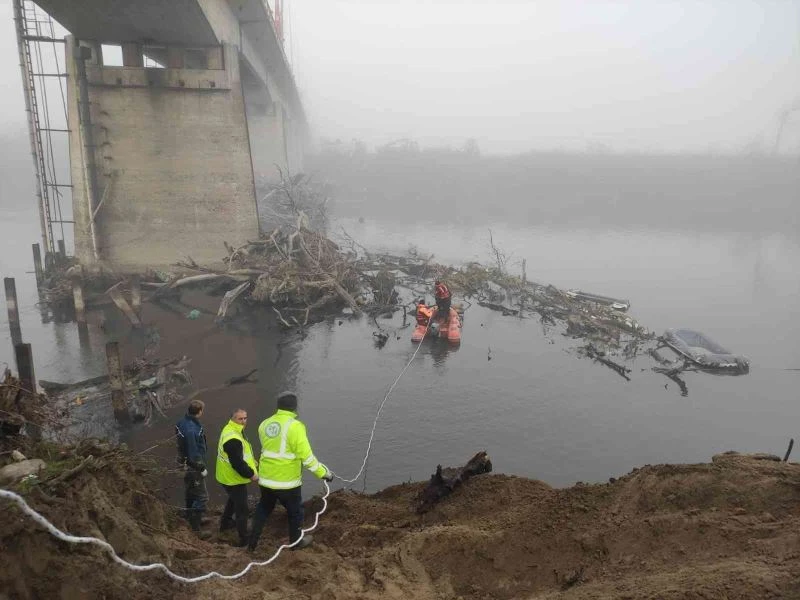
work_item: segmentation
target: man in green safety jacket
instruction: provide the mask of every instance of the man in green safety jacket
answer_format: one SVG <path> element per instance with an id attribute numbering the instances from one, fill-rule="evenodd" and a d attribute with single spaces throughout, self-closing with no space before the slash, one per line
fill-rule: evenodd
<path id="1" fill-rule="evenodd" d="M 258 479 L 261 490 L 261 498 L 256 510 L 248 548 L 254 552 L 266 521 L 278 500 L 287 511 L 289 530 L 289 542 L 293 545 L 302 535 L 303 511 L 301 491 L 303 466 L 317 477 L 331 482 L 333 478 L 332 472 L 315 458 L 307 436 L 305 425 L 297 419 L 297 395 L 292 392 L 282 392 L 277 399 L 277 411 L 259 425 L 258 431 L 261 444 Z M 304 548 L 312 543 L 312 535 L 304 535 L 294 549 Z"/>
<path id="2" fill-rule="evenodd" d="M 236 409 L 222 431 L 219 437 L 216 465 L 216 479 L 226 491 L 228 499 L 223 512 L 220 524 L 220 532 L 236 527 L 239 538 L 238 547 L 245 547 L 248 542 L 247 522 L 249 517 L 247 483 L 258 480 L 257 466 L 250 443 L 243 433 L 247 422 L 247 412 L 242 409 Z"/>

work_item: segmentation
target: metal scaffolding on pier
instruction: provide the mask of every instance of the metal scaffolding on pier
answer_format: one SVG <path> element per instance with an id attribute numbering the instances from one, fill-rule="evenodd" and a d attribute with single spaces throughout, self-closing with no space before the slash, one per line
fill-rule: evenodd
<path id="1" fill-rule="evenodd" d="M 65 81 L 66 59 L 63 51 L 64 39 L 56 37 L 58 26 L 48 14 L 30 0 L 12 0 L 31 149 L 36 179 L 36 196 L 39 212 L 42 240 L 46 255 L 52 258 L 65 245 L 66 233 L 64 225 L 72 223 L 71 210 L 71 181 L 68 160 L 68 124 Z M 69 211 L 65 216 L 64 203 Z M 59 89 L 53 93 L 55 85 Z"/>

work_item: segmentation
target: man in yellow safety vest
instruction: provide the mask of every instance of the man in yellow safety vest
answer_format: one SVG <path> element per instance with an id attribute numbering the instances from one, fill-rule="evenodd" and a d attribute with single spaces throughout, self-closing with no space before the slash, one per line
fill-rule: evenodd
<path id="1" fill-rule="evenodd" d="M 247 524 L 249 516 L 247 486 L 249 482 L 258 480 L 257 467 L 251 445 L 243 433 L 247 422 L 247 412 L 242 409 L 236 409 L 220 434 L 216 464 L 216 479 L 226 491 L 228 498 L 220 523 L 220 532 L 236 527 L 239 537 L 238 547 L 245 547 L 248 542 Z"/>
<path id="2" fill-rule="evenodd" d="M 297 419 L 297 395 L 293 392 L 282 392 L 277 399 L 277 411 L 259 425 L 258 431 L 261 444 L 261 454 L 259 462 L 258 482 L 261 489 L 261 498 L 256 511 L 248 547 L 251 552 L 255 550 L 263 528 L 277 501 L 281 503 L 287 511 L 289 530 L 289 542 L 293 545 L 302 535 L 303 511 L 301 491 L 303 466 L 317 477 L 331 482 L 333 478 L 332 472 L 315 458 L 307 436 L 305 425 Z M 304 535 L 294 549 L 304 548 L 312 543 L 312 535 Z"/>

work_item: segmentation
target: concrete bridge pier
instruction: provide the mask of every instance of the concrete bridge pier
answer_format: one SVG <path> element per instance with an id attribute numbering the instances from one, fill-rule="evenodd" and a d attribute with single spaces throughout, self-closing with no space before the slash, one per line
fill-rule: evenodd
<path id="1" fill-rule="evenodd" d="M 207 49 L 207 69 L 170 68 L 156 69 L 130 65 L 105 67 L 95 45 L 80 44 L 70 37 L 67 44 L 68 68 L 68 108 L 75 225 L 76 255 L 83 265 L 103 262 L 121 271 L 136 271 L 145 266 L 166 265 L 188 255 L 200 262 L 216 262 L 224 255 L 223 240 L 233 243 L 258 236 L 253 174 L 237 50 L 229 45 Z M 81 85 L 88 87 L 88 110 L 83 110 Z M 80 61 L 85 63 L 85 76 L 81 74 Z"/>
<path id="2" fill-rule="evenodd" d="M 164 268 L 189 255 L 199 263 L 217 264 L 225 254 L 223 242 L 236 245 L 259 235 L 255 185 L 277 180 L 281 174 L 301 172 L 306 128 L 305 116 L 291 71 L 275 31 L 270 11 L 262 0 L 121 0 L 111 3 L 104 0 L 39 0 L 39 4 L 71 32 L 66 44 L 68 124 L 75 227 L 75 255 L 86 268 L 106 266 L 120 272 L 137 272 L 147 268 Z M 120 47 L 123 65 L 105 64 L 103 50 L 110 45 Z"/>

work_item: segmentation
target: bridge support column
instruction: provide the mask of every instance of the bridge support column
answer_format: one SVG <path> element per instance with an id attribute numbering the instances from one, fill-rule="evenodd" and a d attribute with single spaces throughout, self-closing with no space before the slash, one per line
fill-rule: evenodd
<path id="1" fill-rule="evenodd" d="M 141 67 L 143 48 L 137 44 L 123 44 L 124 67 L 86 64 L 86 82 L 94 149 L 82 148 L 78 135 L 70 134 L 76 257 L 86 266 L 103 264 L 121 272 L 140 272 L 148 267 L 165 268 L 187 255 L 204 264 L 217 264 L 222 257 L 223 241 L 236 245 L 259 235 L 244 99 L 237 48 L 228 44 L 208 48 L 198 61 L 197 51 L 168 45 L 163 57 L 166 68 Z M 78 89 L 71 83 L 68 101 L 70 131 L 78 132 L 81 119 Z M 86 159 L 96 162 L 97 192 L 92 203 L 87 202 Z M 70 76 L 78 71 L 75 58 L 67 64 Z M 100 252 L 93 253 L 93 238 Z M 194 68 L 179 68 L 191 64 Z"/>

